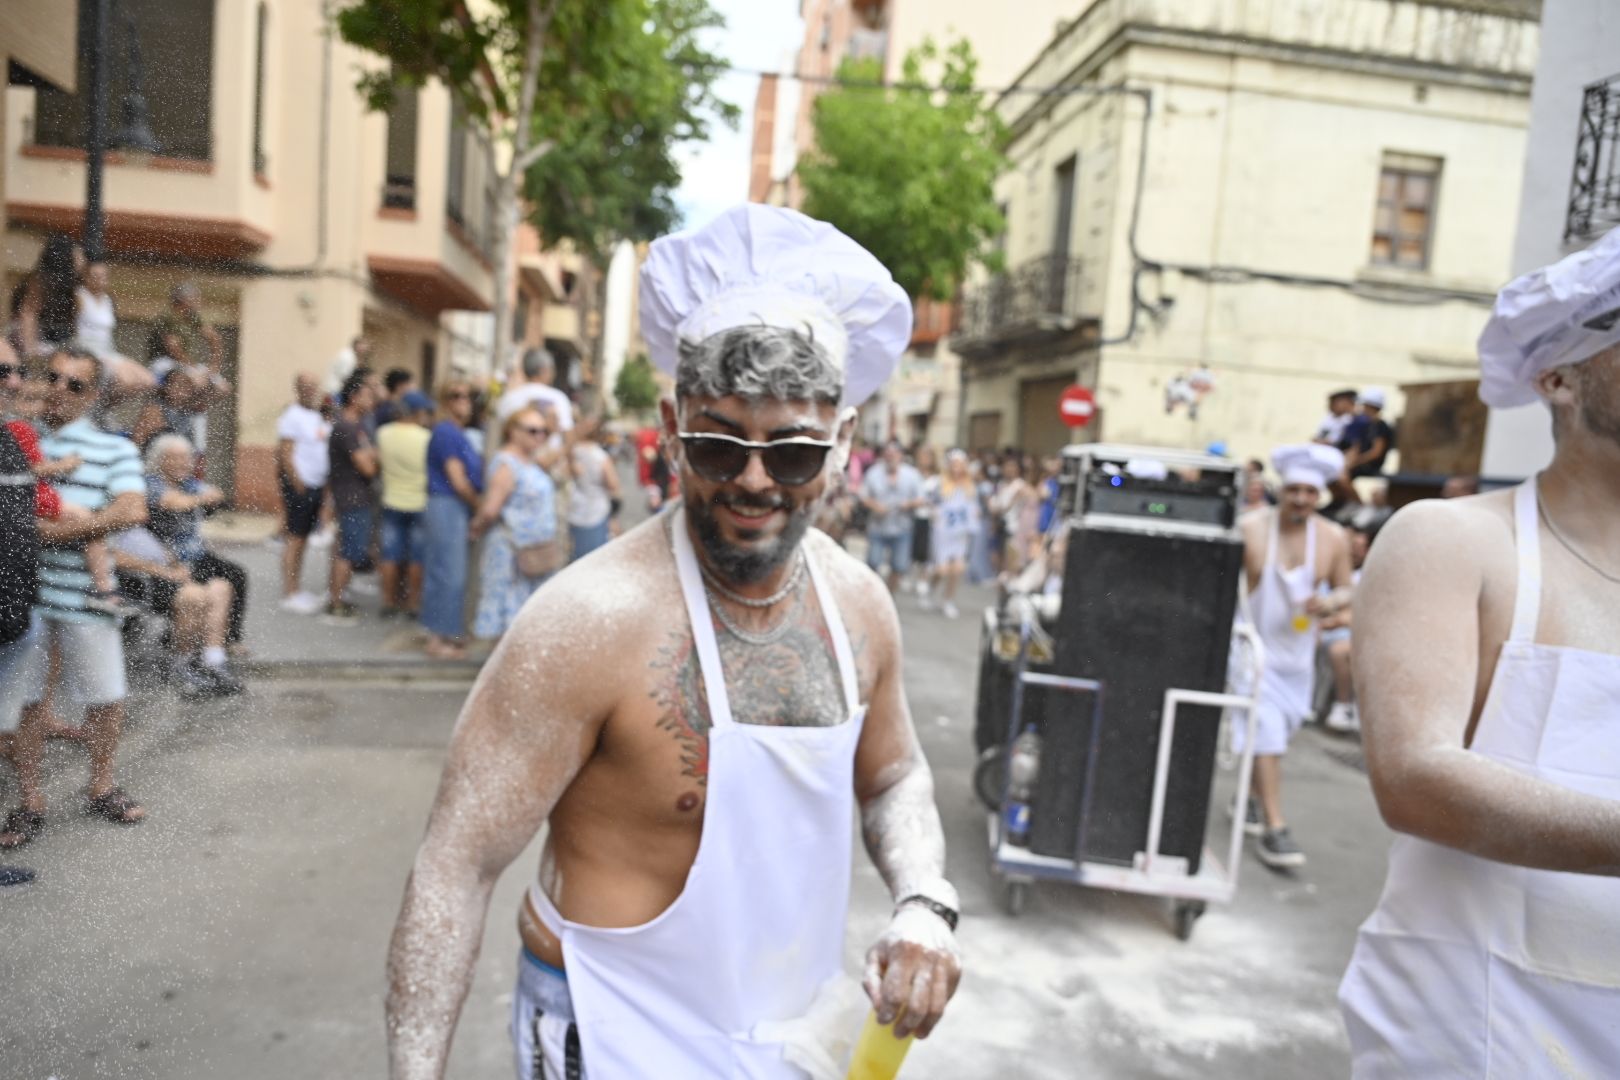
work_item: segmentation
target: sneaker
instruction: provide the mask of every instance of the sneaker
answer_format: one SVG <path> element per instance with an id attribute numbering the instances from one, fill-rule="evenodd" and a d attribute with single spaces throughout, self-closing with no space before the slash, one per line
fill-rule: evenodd
<path id="1" fill-rule="evenodd" d="M 1358 710 L 1354 703 L 1342 702 L 1334 702 L 1325 720 L 1325 726 L 1330 731 L 1347 734 L 1359 733 L 1360 729 Z"/>
<path id="2" fill-rule="evenodd" d="M 1264 831 L 1257 847 L 1257 854 L 1262 863 L 1273 869 L 1291 869 L 1303 866 L 1306 862 L 1306 856 L 1292 838 L 1289 829 L 1285 826 Z"/>
<path id="3" fill-rule="evenodd" d="M 327 603 L 321 618 L 322 622 L 334 625 L 353 625 L 359 621 L 359 610 L 353 605 L 345 601 L 337 603 Z"/>
<path id="4" fill-rule="evenodd" d="M 301 591 L 285 597 L 280 601 L 279 606 L 281 610 L 292 614 L 305 615 L 312 615 L 322 610 L 323 605 L 321 599 L 310 593 Z"/>
<path id="5" fill-rule="evenodd" d="M 203 664 L 196 664 L 194 670 L 210 686 L 213 693 L 220 696 L 231 696 L 243 693 L 246 689 L 246 684 L 224 667 L 213 667 Z"/>
<path id="6" fill-rule="evenodd" d="M 926 611 L 934 609 L 935 605 L 932 595 L 929 592 L 925 591 L 918 594 L 918 603 L 919 609 Z"/>
<path id="7" fill-rule="evenodd" d="M 197 665 L 189 663 L 175 666 L 171 671 L 170 680 L 178 695 L 184 700 L 196 700 L 217 695 L 214 682 L 201 673 Z"/>
<path id="8" fill-rule="evenodd" d="M 959 617 L 959 610 L 953 602 L 947 601 L 942 605 L 942 612 L 945 618 L 954 620 Z"/>

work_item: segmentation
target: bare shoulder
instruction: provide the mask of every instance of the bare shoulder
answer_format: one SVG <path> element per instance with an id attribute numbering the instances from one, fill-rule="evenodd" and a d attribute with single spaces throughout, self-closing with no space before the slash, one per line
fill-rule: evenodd
<path id="1" fill-rule="evenodd" d="M 899 619 L 892 596 L 882 578 L 862 561 L 854 557 L 820 530 L 812 529 L 806 534 L 805 543 L 810 554 L 815 559 L 835 597 L 853 642 L 858 646 L 865 641 L 875 659 L 884 660 L 897 653 L 900 637 Z"/>
<path id="2" fill-rule="evenodd" d="M 520 681 L 544 685 L 552 692 L 581 674 L 595 672 L 597 683 L 614 683 L 598 677 L 648 641 L 660 627 L 669 625 L 669 612 L 679 609 L 679 585 L 662 518 L 653 518 L 556 574 L 531 596 L 511 626 L 489 664 L 514 667 Z"/>
<path id="3" fill-rule="evenodd" d="M 1450 500 L 1428 499 L 1408 505 L 1396 513 L 1380 532 L 1368 560 L 1366 582 L 1374 588 L 1381 582 L 1422 582 L 1482 585 L 1505 570 L 1511 575 L 1515 552 L 1511 492 L 1495 492 L 1484 495 Z"/>

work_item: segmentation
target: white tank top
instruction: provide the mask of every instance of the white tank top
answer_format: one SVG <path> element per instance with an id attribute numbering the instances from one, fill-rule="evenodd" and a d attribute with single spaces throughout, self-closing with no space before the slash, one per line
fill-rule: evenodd
<path id="1" fill-rule="evenodd" d="M 116 318 L 113 299 L 110 293 L 98 298 L 81 286 L 77 291 L 77 339 L 80 346 L 100 355 L 115 351 L 113 340 Z"/>

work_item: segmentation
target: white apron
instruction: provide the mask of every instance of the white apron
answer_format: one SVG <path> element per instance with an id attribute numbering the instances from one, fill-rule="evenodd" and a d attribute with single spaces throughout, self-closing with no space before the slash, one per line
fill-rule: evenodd
<path id="1" fill-rule="evenodd" d="M 1265 564 L 1256 586 L 1248 596 L 1246 616 L 1240 604 L 1237 620 L 1250 619 L 1265 649 L 1265 663 L 1256 708 L 1257 725 L 1255 754 L 1280 755 L 1286 751 L 1288 740 L 1312 710 L 1317 642 L 1314 622 L 1301 631 L 1294 622 L 1316 591 L 1317 521 L 1313 513 L 1307 523 L 1304 561 L 1293 570 L 1284 570 L 1279 563 L 1280 543 L 1280 511 L 1273 512 Z M 1240 641 L 1234 634 L 1230 671 L 1240 674 L 1234 681 L 1234 692 L 1249 693 L 1246 675 L 1250 670 L 1248 658 L 1237 655 Z M 1234 751 L 1242 752 L 1246 725 L 1232 724 Z"/>
<path id="2" fill-rule="evenodd" d="M 1465 1078 L 1612 1077 L 1620 1070 L 1620 879 L 1538 870 L 1495 862 L 1402 834 L 1392 844 L 1388 877 L 1380 904 L 1363 926 L 1340 992 L 1357 1078 Z M 1519 576 L 1511 636 L 1504 644 L 1471 750 L 1514 769 L 1593 796 L 1620 800 L 1620 656 L 1535 644 L 1541 600 L 1541 566 L 1535 479 L 1516 490 L 1515 507 Z"/>
<path id="3" fill-rule="evenodd" d="M 561 942 L 586 1073 L 593 1080 L 801 1080 L 806 1074 L 782 1060 L 780 1043 L 755 1040 L 751 1033 L 758 1023 L 804 1016 L 823 981 L 841 972 L 851 870 L 854 755 L 864 719 L 849 640 L 832 595 L 807 549 L 809 571 L 830 633 L 850 714 L 848 721 L 827 727 L 789 727 L 737 723 L 731 712 L 711 615 L 683 513 L 673 523 L 674 551 L 708 700 L 710 720 L 707 796 L 699 850 L 681 894 L 662 915 L 636 928 L 598 928 L 564 920 L 536 882 L 529 892 L 538 916 Z"/>

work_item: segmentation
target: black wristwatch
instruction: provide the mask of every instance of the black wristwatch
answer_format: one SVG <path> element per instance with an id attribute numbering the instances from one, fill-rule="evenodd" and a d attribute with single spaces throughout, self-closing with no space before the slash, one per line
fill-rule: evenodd
<path id="1" fill-rule="evenodd" d="M 915 894 L 904 898 L 896 904 L 896 910 L 908 904 L 917 904 L 926 908 L 941 918 L 948 926 L 953 933 L 957 930 L 959 919 L 959 912 L 942 903 L 922 894 Z"/>

